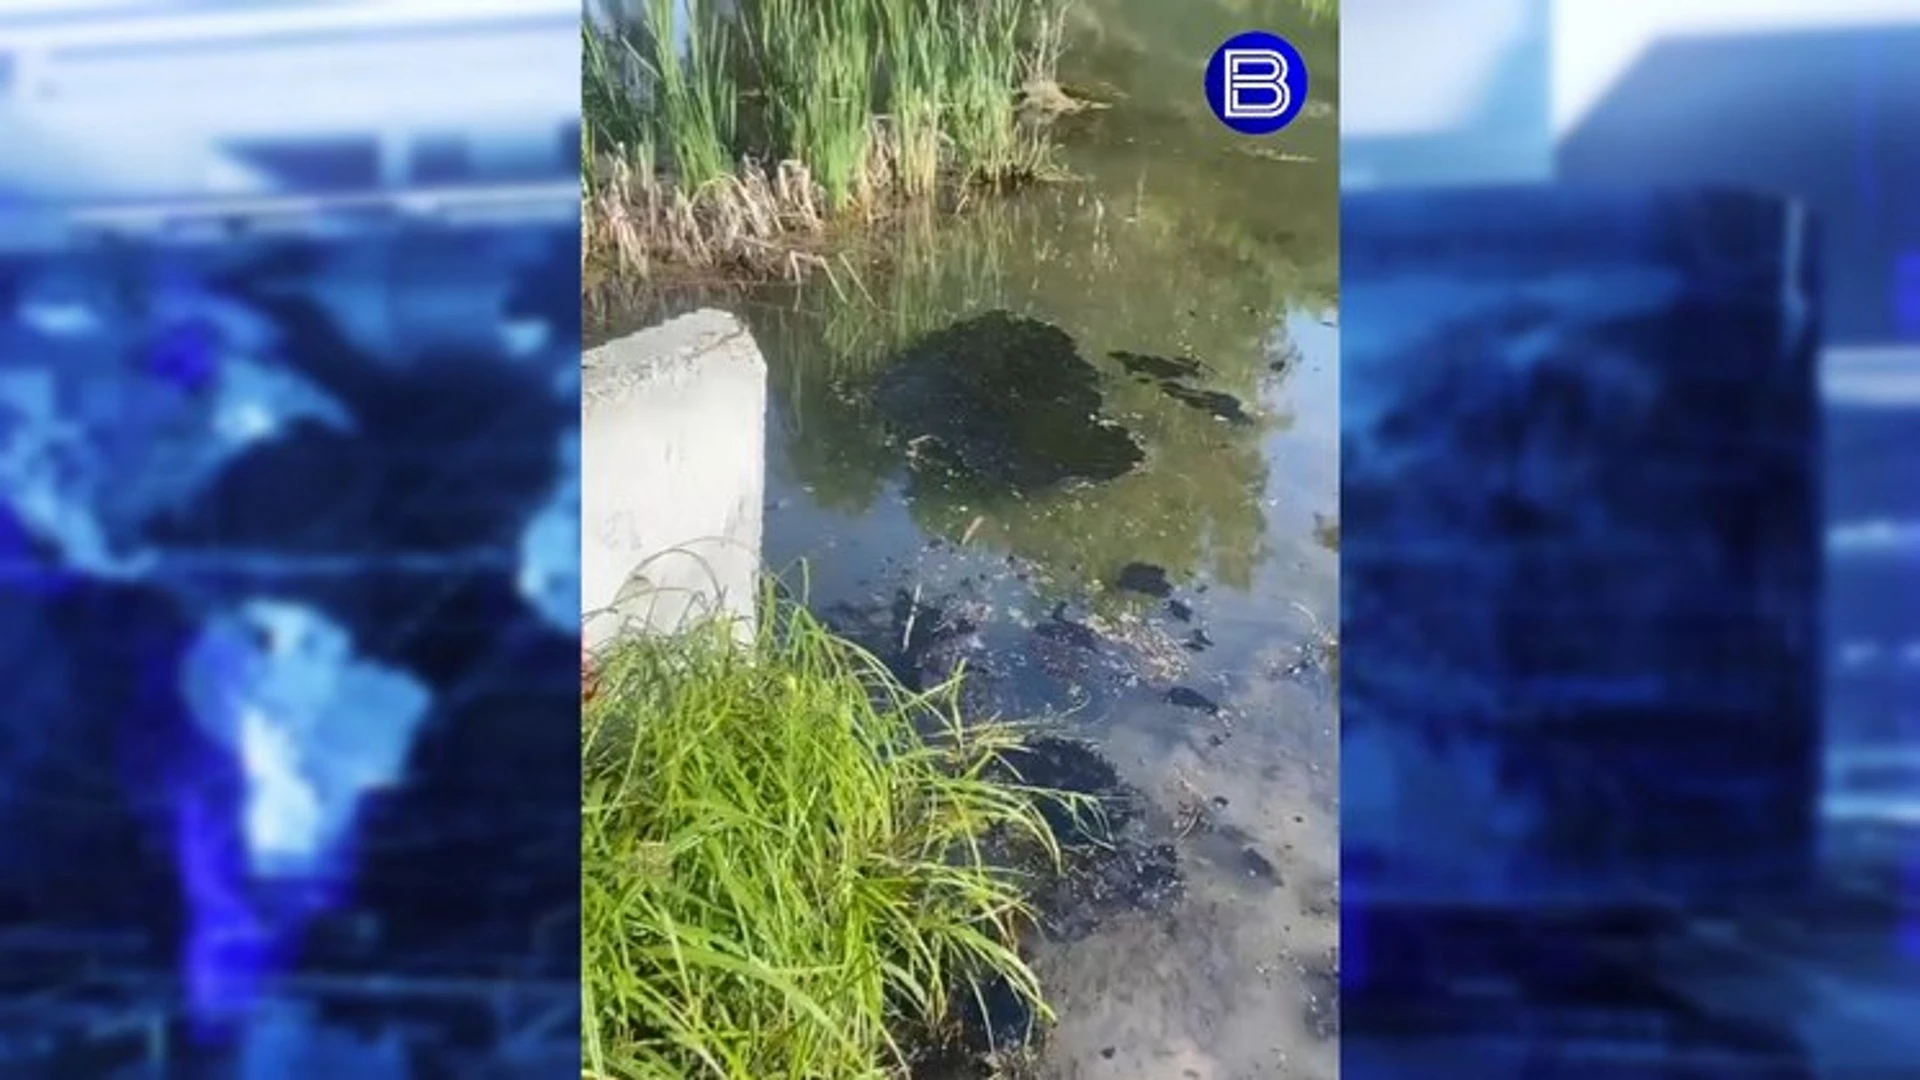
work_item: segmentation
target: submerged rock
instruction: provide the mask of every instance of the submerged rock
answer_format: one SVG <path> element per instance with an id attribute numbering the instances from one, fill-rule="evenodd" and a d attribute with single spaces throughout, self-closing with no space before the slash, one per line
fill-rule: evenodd
<path id="1" fill-rule="evenodd" d="M 1005 312 L 993 312 L 951 325 L 917 342 L 885 370 L 875 387 L 875 401 L 895 438 L 905 446 L 916 472 L 968 479 L 1001 493 L 1023 494 L 1071 482 L 1100 482 L 1128 474 L 1145 458 L 1139 442 L 1124 427 L 1102 415 L 1104 404 L 1099 371 L 1080 356 L 1071 337 L 1056 327 Z"/>

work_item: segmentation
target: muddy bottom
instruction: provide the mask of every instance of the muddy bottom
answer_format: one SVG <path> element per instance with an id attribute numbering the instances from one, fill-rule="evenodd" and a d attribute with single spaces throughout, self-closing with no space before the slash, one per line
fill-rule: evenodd
<path id="1" fill-rule="evenodd" d="M 1172 820 L 1167 829 L 1186 884 L 1180 902 L 1159 913 L 1117 913 L 1071 944 L 1039 949 L 1035 965 L 1060 1019 L 1040 1056 L 1047 1078 L 1243 1080 L 1272 1077 L 1330 1078 L 1337 1075 L 1338 883 L 1332 777 L 1314 766 L 1310 745 L 1326 736 L 1292 734 L 1261 719 L 1298 712 L 1318 691 L 1287 674 L 1301 646 L 1274 647 L 1258 670 L 1239 680 L 1206 683 L 1219 714 L 1136 697 L 1122 703 L 1101 745 L 1131 783 L 1154 794 Z"/>
<path id="2" fill-rule="evenodd" d="M 1001 559 L 998 577 L 980 573 L 971 553 L 934 548 L 912 574 L 915 584 L 860 604 L 843 602 L 827 611 L 828 622 L 922 688 L 964 672 L 963 708 L 972 716 L 1039 718 L 1042 732 L 1008 762 L 1023 782 L 1090 796 L 1096 813 L 1049 810 L 1049 822 L 1065 854 L 1065 874 L 1040 880 L 1032 898 L 1038 918 L 1024 950 L 1040 975 L 1059 1020 L 1042 1029 L 1007 986 L 990 985 L 957 1000 L 960 1036 L 919 1063 L 922 1080 L 998 1077 L 1227 1079 L 1336 1076 L 1338 891 L 1334 837 L 1334 778 L 1325 763 L 1332 728 L 1273 722 L 1276 717 L 1325 716 L 1331 689 L 1328 641 L 1311 620 L 1231 673 L 1195 663 L 1182 638 L 1215 621 L 1209 594 L 1178 588 L 1148 563 L 1130 564 L 1114 581 L 1158 602 L 1138 615 L 1099 614 L 1062 601 L 1035 612 L 1012 587 L 1031 568 Z"/>
<path id="3" fill-rule="evenodd" d="M 1055 943 L 1085 939 L 1109 919 L 1123 914 L 1166 910 L 1182 896 L 1184 888 L 1177 854 L 1163 827 L 1155 830 L 1145 817 L 1152 805 L 1143 793 L 1123 783 L 1113 765 L 1085 743 L 1062 738 L 1041 738 L 1008 760 L 1024 783 L 1091 796 L 1097 805 L 1081 813 L 1055 805 L 1048 807 L 1048 820 L 1065 856 L 1064 872 L 1046 881 L 1033 896 L 1040 934 Z"/>
<path id="4" fill-rule="evenodd" d="M 1086 938 L 1114 917 L 1168 911 L 1185 893 L 1176 850 L 1142 815 L 1152 807 L 1145 794 L 1123 783 L 1115 767 L 1088 744 L 1070 738 L 1042 736 L 1007 757 L 1003 779 L 1085 797 L 1073 805 L 1049 801 L 1043 811 L 1063 858 L 1057 871 L 1030 851 L 993 848 L 993 858 L 1032 876 L 1036 886 L 1030 898 L 1036 919 L 1022 950 L 1030 959 L 1043 942 L 1064 943 Z M 951 1041 L 924 1054 L 913 1074 L 920 1080 L 966 1080 L 1036 1076 L 1047 1032 L 1027 1004 L 1001 980 L 956 995 L 957 1028 Z"/>

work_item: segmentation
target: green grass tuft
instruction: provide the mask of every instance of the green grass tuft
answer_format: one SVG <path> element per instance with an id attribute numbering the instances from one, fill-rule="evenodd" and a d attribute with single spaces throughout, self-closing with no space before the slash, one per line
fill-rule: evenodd
<path id="1" fill-rule="evenodd" d="M 1038 984 L 1013 944 L 1026 913 L 1021 879 L 990 864 L 981 844 L 997 834 L 1060 857 L 1039 809 L 1055 795 L 1011 783 L 995 765 L 1018 738 L 1011 727 L 960 723 L 953 685 L 920 695 L 904 690 L 875 659 L 837 638 L 798 606 L 768 601 L 764 626 L 750 647 L 741 648 L 725 625 L 702 625 L 678 636 L 627 642 L 595 661 L 594 692 L 583 708 L 582 934 L 585 1075 L 624 1080 L 837 1080 L 898 1075 L 909 1039 L 943 1029 L 953 988 L 999 975 L 1047 1016 Z"/>

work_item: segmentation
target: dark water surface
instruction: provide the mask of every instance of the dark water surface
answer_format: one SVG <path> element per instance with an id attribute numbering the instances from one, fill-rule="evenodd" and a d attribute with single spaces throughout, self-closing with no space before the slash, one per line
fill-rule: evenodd
<path id="1" fill-rule="evenodd" d="M 1338 892 L 1336 742 L 1338 431 L 1336 27 L 1285 3 L 1167 5 L 1146 0 L 1099 0 L 1079 5 L 1066 78 L 1112 100 L 1112 106 L 1066 119 L 1067 163 L 1081 179 L 974 207 L 959 219 L 905 223 L 858 271 L 743 296 L 657 298 L 603 318 L 599 337 L 693 306 L 725 306 L 748 320 L 772 371 L 764 553 L 838 628 L 884 653 L 909 680 L 939 679 L 965 663 L 976 708 L 1048 720 L 1067 738 L 1088 740 L 1142 798 L 1132 828 L 1141 887 L 1039 946 L 1038 964 L 1061 1017 L 1039 1057 L 1043 1077 L 1335 1077 Z M 1313 67 L 1313 99 L 1305 116 L 1281 136 L 1255 141 L 1231 135 L 1207 114 L 1199 82 L 1207 56 L 1227 35 L 1254 26 L 1290 35 Z M 1178 888 L 1157 881 L 1171 863 Z"/>

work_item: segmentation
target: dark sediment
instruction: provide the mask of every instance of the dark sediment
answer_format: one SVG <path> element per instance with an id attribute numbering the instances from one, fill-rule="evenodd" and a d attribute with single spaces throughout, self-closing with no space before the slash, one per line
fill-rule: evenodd
<path id="1" fill-rule="evenodd" d="M 1108 356 L 1120 362 L 1129 373 L 1144 380 L 1155 381 L 1195 378 L 1202 373 L 1202 366 L 1198 360 L 1187 357 L 1165 357 L 1125 351 L 1113 351 Z"/>
<path id="2" fill-rule="evenodd" d="M 1247 876 L 1270 884 L 1277 887 L 1282 884 L 1281 876 L 1273 863 L 1256 849 L 1249 847 L 1242 849 L 1240 863 Z"/>
<path id="3" fill-rule="evenodd" d="M 1043 736 L 1008 756 L 1006 767 L 1024 783 L 1086 797 L 1086 805 L 1070 807 L 1052 801 L 1042 806 L 1049 827 L 1064 856 L 1062 873 L 1037 873 L 1039 883 L 1031 897 L 1039 934 L 1057 942 L 1085 938 L 1106 920 L 1125 913 L 1164 910 L 1184 895 L 1184 883 L 1173 844 L 1150 841 L 1137 814 L 1146 797 L 1121 781 L 1114 766 L 1086 744 L 1070 739 Z M 995 979 L 977 988 L 959 988 L 954 997 L 958 1032 L 919 1062 L 914 1075 L 931 1080 L 1006 1076 L 1006 1066 L 1032 1050 L 1041 1032 L 1029 1008 L 1005 983 Z M 1033 854 L 1002 850 L 997 856 L 1012 865 L 1038 872 Z"/>
<path id="4" fill-rule="evenodd" d="M 1073 620 L 1067 616 L 1065 603 L 1057 604 L 1048 620 L 1035 626 L 1033 633 L 1038 636 L 1056 641 L 1069 647 L 1085 650 L 1097 650 L 1101 644 L 1100 634 L 1084 623 Z"/>
<path id="5" fill-rule="evenodd" d="M 1164 381 L 1159 384 L 1163 393 L 1181 403 L 1225 421 L 1239 425 L 1252 424 L 1252 418 L 1238 398 L 1221 391 L 1192 387 L 1170 381 Z"/>
<path id="6" fill-rule="evenodd" d="M 1220 710 L 1219 705 L 1211 699 L 1196 691 L 1186 687 L 1176 687 L 1169 690 L 1164 697 L 1167 702 L 1178 707 L 1204 712 L 1210 715 L 1217 715 Z"/>
<path id="7" fill-rule="evenodd" d="M 908 690 L 924 690 L 942 683 L 958 672 L 963 664 L 976 672 L 987 664 L 977 617 L 963 604 L 948 598 L 932 603 L 917 601 L 906 590 L 897 590 L 891 603 L 865 608 L 849 603 L 837 604 L 823 612 L 823 621 L 838 635 L 875 655 Z"/>
<path id="8" fill-rule="evenodd" d="M 1117 350 L 1108 355 L 1118 361 L 1136 380 L 1153 385 L 1170 398 L 1190 407 L 1235 424 L 1249 424 L 1253 419 L 1239 399 L 1222 391 L 1203 388 L 1191 383 L 1204 369 L 1200 362 L 1192 358 L 1156 356 Z"/>
<path id="9" fill-rule="evenodd" d="M 1184 886 L 1172 845 L 1149 842 L 1137 814 L 1145 796 L 1121 782 L 1113 765 L 1084 743 L 1064 738 L 1039 738 L 1009 757 L 1009 763 L 1027 783 L 1085 796 L 1091 805 L 1083 810 L 1050 803 L 1046 808 L 1048 822 L 1067 859 L 1065 872 L 1043 886 L 1034 897 L 1043 932 L 1058 941 L 1082 938 L 1107 918 L 1126 912 L 1160 910 L 1180 896 Z"/>
<path id="10" fill-rule="evenodd" d="M 1067 793 L 1078 801 L 1044 800 L 1040 809 L 1064 859 L 1057 874 L 1038 851 L 1002 836 L 988 841 L 988 858 L 1030 876 L 1029 900 L 1035 917 L 1027 944 L 1080 940 L 1119 915 L 1166 910 L 1184 894 L 1184 880 L 1171 837 L 1143 818 L 1150 800 L 1123 782 L 1113 764 L 1086 743 L 1062 737 L 1039 737 L 1005 756 L 1005 776 L 1026 785 Z M 822 613 L 835 632 L 872 652 L 907 686 L 925 689 L 965 669 L 960 706 L 964 716 L 1033 715 L 1018 705 L 1026 671 L 1095 681 L 1129 663 L 1126 650 L 1071 614 L 1061 602 L 1010 649 L 985 645 L 994 618 L 978 601 L 954 594 L 924 599 L 900 589 L 889 600 L 878 594 L 869 603 L 840 604 Z M 1021 1076 L 1020 1064 L 1032 1058 L 1043 1036 L 1033 1014 L 1009 984 L 991 979 L 980 986 L 954 987 L 951 1031 L 907 1038 L 919 1044 L 912 1075 L 926 1080 Z M 1164 571 L 1141 564 L 1147 586 L 1165 578 Z"/>
<path id="11" fill-rule="evenodd" d="M 1173 588 L 1165 568 L 1152 564 L 1135 562 L 1128 564 L 1121 569 L 1114 582 L 1116 587 L 1123 590 L 1163 599 L 1170 596 Z"/>
<path id="12" fill-rule="evenodd" d="M 1004 312 L 991 312 L 937 331 L 908 348 L 879 378 L 873 397 L 919 479 L 976 484 L 990 493 L 1022 494 L 1073 482 L 1100 482 L 1127 474 L 1143 461 L 1144 451 L 1131 433 L 1102 414 L 1104 403 L 1100 372 L 1080 356 L 1071 337 L 1057 327 Z"/>

